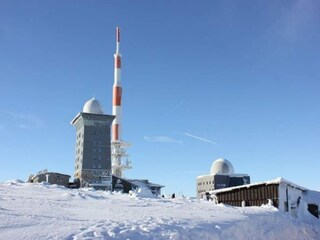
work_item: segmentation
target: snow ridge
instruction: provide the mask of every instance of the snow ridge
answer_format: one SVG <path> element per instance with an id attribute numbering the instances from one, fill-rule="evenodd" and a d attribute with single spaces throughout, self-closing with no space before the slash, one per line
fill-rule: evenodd
<path id="1" fill-rule="evenodd" d="M 292 218 L 289 214 L 281 212 L 270 206 L 241 208 L 228 206 L 221 204 L 215 205 L 211 202 L 193 199 L 184 199 L 148 198 L 148 192 L 142 189 L 131 193 L 131 195 L 112 192 L 96 191 L 92 189 L 69 189 L 56 185 L 24 183 L 20 181 L 11 181 L 0 184 L 0 239 L 79 239 L 130 239 L 134 240 L 155 239 L 172 239 L 176 240 L 201 239 L 298 239 L 306 240 L 313 239 L 320 239 L 320 221 L 312 216 L 307 221 Z"/>

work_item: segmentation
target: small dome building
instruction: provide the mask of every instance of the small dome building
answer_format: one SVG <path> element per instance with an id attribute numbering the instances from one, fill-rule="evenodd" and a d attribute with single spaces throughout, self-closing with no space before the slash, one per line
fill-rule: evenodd
<path id="1" fill-rule="evenodd" d="M 206 175 L 202 175 L 197 177 L 197 197 L 202 198 L 208 196 L 210 191 L 217 189 L 225 188 L 242 185 L 250 183 L 250 176 L 246 174 L 235 174 L 233 166 L 229 160 L 222 158 L 220 158 L 212 162 L 210 170 L 210 174 Z"/>
<path id="2" fill-rule="evenodd" d="M 104 114 L 103 108 L 102 107 L 99 101 L 94 98 L 93 98 L 89 100 L 84 104 L 83 111 L 84 113 L 97 114 Z"/>
<path id="3" fill-rule="evenodd" d="M 216 160 L 212 163 L 210 170 L 210 174 L 213 175 L 220 174 L 225 175 L 229 175 L 234 174 L 234 170 L 232 165 L 231 162 L 225 159 L 221 158 L 220 158 Z"/>

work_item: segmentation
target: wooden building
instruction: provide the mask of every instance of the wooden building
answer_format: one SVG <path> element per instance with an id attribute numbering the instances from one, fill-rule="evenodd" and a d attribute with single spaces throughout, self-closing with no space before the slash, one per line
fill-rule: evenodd
<path id="1" fill-rule="evenodd" d="M 245 185 L 235 187 L 216 190 L 210 192 L 211 198 L 217 203 L 221 203 L 233 206 L 243 207 L 246 206 L 260 206 L 264 204 L 271 204 L 281 211 L 290 212 L 292 216 L 296 216 L 298 208 L 302 201 L 308 205 L 309 212 L 316 217 L 319 218 L 319 214 L 318 210 L 320 205 L 320 192 L 312 191 L 295 184 L 282 178 L 279 178 L 274 180 L 265 182 Z"/>
<path id="2" fill-rule="evenodd" d="M 237 206 L 241 207 L 245 202 L 245 206 L 260 206 L 268 203 L 269 199 L 272 200 L 274 206 L 278 208 L 279 204 L 279 184 L 273 183 L 275 184 L 269 184 L 264 183 L 256 185 L 244 185 L 240 187 L 232 188 L 226 188 L 225 191 L 214 191 L 215 198 L 218 203 L 222 203 L 233 206 Z"/>

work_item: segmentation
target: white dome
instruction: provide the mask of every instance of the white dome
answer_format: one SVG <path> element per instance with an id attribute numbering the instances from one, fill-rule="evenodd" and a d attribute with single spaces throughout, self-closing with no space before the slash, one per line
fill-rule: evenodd
<path id="1" fill-rule="evenodd" d="M 210 173 L 212 175 L 220 174 L 225 175 L 227 175 L 234 174 L 234 170 L 232 165 L 230 161 L 229 161 L 225 159 L 221 158 L 214 161 L 211 166 Z"/>
<path id="2" fill-rule="evenodd" d="M 99 114 L 103 114 L 103 110 L 101 105 L 98 101 L 93 98 L 89 100 L 84 104 L 83 111 L 84 113 Z"/>

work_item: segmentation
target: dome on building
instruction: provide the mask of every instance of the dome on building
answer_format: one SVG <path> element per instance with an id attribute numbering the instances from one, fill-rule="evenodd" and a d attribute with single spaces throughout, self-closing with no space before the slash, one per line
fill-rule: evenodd
<path id="1" fill-rule="evenodd" d="M 85 113 L 98 114 L 102 114 L 104 113 L 101 105 L 99 101 L 98 101 L 94 98 L 93 98 L 89 100 L 84 104 L 83 111 Z"/>
<path id="2" fill-rule="evenodd" d="M 214 161 L 211 166 L 210 173 L 212 175 L 220 174 L 225 175 L 227 175 L 234 174 L 234 170 L 232 165 L 230 161 L 229 161 L 225 159 L 221 158 Z"/>

